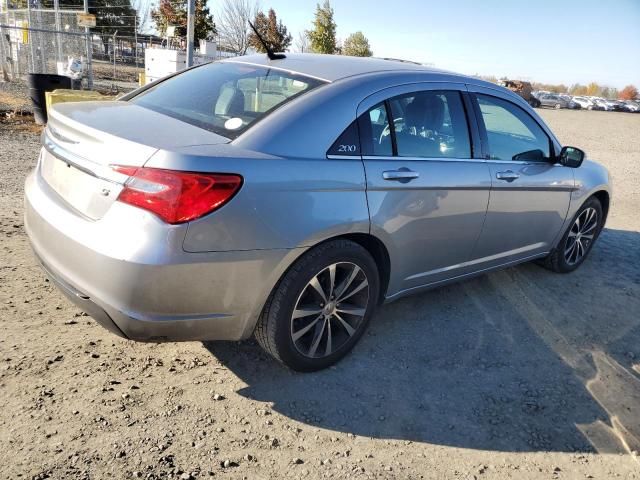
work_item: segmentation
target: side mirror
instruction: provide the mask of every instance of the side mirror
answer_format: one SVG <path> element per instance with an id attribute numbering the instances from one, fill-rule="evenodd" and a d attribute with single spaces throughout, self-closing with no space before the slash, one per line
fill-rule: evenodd
<path id="1" fill-rule="evenodd" d="M 564 166 L 572 168 L 576 168 L 580 167 L 585 157 L 585 152 L 579 148 L 568 146 L 564 146 L 561 150 L 559 157 L 559 163 Z"/>

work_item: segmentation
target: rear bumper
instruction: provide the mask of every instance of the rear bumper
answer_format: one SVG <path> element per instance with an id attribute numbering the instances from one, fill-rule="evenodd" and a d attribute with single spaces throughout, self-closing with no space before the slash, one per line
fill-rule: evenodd
<path id="1" fill-rule="evenodd" d="M 25 227 L 35 254 L 50 278 L 69 299 L 111 332 L 129 339 L 143 341 L 236 340 L 250 337 L 265 300 L 287 266 L 301 253 L 300 249 L 191 253 L 183 252 L 182 245 L 187 225 L 171 226 L 164 224 L 147 212 L 117 203 L 99 221 L 90 221 L 69 210 L 35 170 L 28 177 L 25 186 Z"/>

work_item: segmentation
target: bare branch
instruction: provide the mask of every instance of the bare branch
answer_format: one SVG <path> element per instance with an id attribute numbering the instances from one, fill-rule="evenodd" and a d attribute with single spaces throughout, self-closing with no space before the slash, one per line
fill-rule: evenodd
<path id="1" fill-rule="evenodd" d="M 217 14 L 217 20 L 220 46 L 238 55 L 245 55 L 249 46 L 249 39 L 250 31 L 249 22 L 254 19 L 259 9 L 258 3 L 251 0 L 224 0 Z"/>
<path id="2" fill-rule="evenodd" d="M 308 53 L 312 52 L 307 32 L 304 31 L 299 32 L 295 42 L 296 50 L 301 53 Z"/>

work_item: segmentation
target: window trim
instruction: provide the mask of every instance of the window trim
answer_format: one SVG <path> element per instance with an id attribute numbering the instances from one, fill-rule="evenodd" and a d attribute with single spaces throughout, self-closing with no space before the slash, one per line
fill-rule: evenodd
<path id="1" fill-rule="evenodd" d="M 542 125 L 531 115 L 525 109 L 513 102 L 503 97 L 482 92 L 468 92 L 471 99 L 481 140 L 483 157 L 488 162 L 516 164 L 553 164 L 557 163 L 554 143 Z M 524 114 L 528 116 L 540 129 L 547 139 L 549 144 L 549 158 L 541 161 L 535 160 L 515 160 L 491 159 L 487 130 L 478 100 L 478 95 L 497 99 L 506 103 L 518 109 Z"/>
<path id="2" fill-rule="evenodd" d="M 471 155 L 472 159 L 485 160 L 485 156 L 483 152 L 484 146 L 481 139 L 480 130 L 475 113 L 474 104 L 468 91 L 460 91 L 461 96 L 463 101 L 463 105 L 468 126 L 471 145 Z"/>
<path id="3" fill-rule="evenodd" d="M 395 122 L 393 118 L 393 115 L 390 102 L 391 98 L 384 101 L 384 102 L 388 123 L 390 132 L 392 149 L 392 157 L 398 157 L 397 139 L 396 138 Z"/>

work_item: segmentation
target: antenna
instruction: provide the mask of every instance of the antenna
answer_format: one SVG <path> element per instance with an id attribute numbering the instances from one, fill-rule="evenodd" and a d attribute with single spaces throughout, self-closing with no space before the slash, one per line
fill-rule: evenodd
<path id="1" fill-rule="evenodd" d="M 248 23 L 261 43 L 265 49 L 267 53 L 268 58 L 271 60 L 283 59 L 286 58 L 286 55 L 282 53 L 276 53 L 271 49 L 253 24 L 249 21 Z"/>

